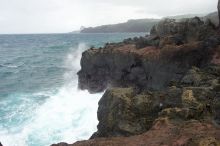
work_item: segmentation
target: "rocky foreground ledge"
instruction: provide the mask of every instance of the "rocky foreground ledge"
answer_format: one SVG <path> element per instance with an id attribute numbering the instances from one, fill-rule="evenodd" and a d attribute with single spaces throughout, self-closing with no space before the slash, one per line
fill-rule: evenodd
<path id="1" fill-rule="evenodd" d="M 81 61 L 81 69 L 78 74 L 79 78 L 79 88 L 88 90 L 92 93 L 101 92 L 107 89 L 105 93 L 99 102 L 98 117 L 99 122 L 98 127 L 98 131 L 93 134 L 90 140 L 78 142 L 71 144 L 62 143 L 51 146 L 220 146 L 220 36 L 215 25 L 208 19 L 204 21 L 197 17 L 190 19 L 186 19 L 182 21 L 177 21 L 170 19 L 165 19 L 152 28 L 151 35 L 144 37 L 124 40 L 123 42 L 114 44 L 107 44 L 102 48 L 97 49 L 91 48 L 83 53 Z"/>

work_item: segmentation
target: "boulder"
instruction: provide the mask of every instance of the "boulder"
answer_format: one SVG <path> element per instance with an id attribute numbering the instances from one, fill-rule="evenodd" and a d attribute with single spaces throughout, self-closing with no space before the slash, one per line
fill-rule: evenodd
<path id="1" fill-rule="evenodd" d="M 198 72 L 199 69 L 198 68 L 194 68 L 194 67 L 188 71 L 181 81 L 182 83 L 182 84 L 194 86 L 198 86 L 201 81 L 201 76 Z"/>
<path id="2" fill-rule="evenodd" d="M 163 109 L 168 107 L 172 107 L 181 106 L 181 100 L 180 96 L 181 94 L 181 90 L 175 88 L 171 88 L 165 92 L 150 92 L 136 93 L 135 89 L 129 88 L 113 88 L 107 90 L 99 102 L 98 115 L 99 124 L 98 125 L 98 130 L 91 138 L 103 137 L 122 136 L 128 136 L 140 134 L 145 132 L 151 128 L 153 122 L 158 116 L 159 112 Z"/>
<path id="3" fill-rule="evenodd" d="M 156 114 L 159 109 L 159 105 L 158 103 L 154 103 L 153 98 L 151 95 L 143 95 L 135 96 L 134 89 L 128 88 L 114 88 L 116 89 L 107 90 L 106 92 L 101 99 L 99 103 L 98 116 L 99 123 L 98 126 L 98 131 L 91 137 L 93 138 L 100 137 L 123 136 L 127 136 L 134 135 L 142 133 L 148 129 L 149 129 L 153 120 L 158 115 Z"/>

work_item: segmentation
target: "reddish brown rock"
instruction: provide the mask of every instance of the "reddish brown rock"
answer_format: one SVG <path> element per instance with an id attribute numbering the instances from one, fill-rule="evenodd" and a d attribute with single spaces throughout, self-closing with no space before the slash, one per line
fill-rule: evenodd
<path id="1" fill-rule="evenodd" d="M 82 69 L 78 72 L 79 82 L 79 89 L 88 90 L 92 93 L 101 92 L 107 89 L 105 93 L 99 102 L 98 117 L 99 123 L 97 127 L 99 129 L 92 136 L 90 140 L 78 142 L 69 145 L 65 143 L 61 143 L 53 146 L 219 146 L 220 144 L 220 79 L 220 35 L 217 34 L 216 26 L 210 21 L 204 21 L 197 17 L 179 21 L 169 19 L 165 19 L 155 26 L 153 28 L 150 36 L 131 39 L 126 40 L 120 43 L 108 43 L 102 48 L 96 49 L 92 48 L 86 51 L 82 54 L 81 65 Z"/>
<path id="2" fill-rule="evenodd" d="M 179 46 L 167 44 L 162 48 L 158 48 L 154 46 L 149 46 L 139 49 L 136 48 L 134 44 L 123 45 L 118 46 L 110 47 L 111 45 L 105 48 L 99 49 L 91 49 L 84 52 L 82 56 L 81 63 L 82 69 L 78 72 L 79 82 L 79 88 L 84 90 L 86 89 L 93 93 L 100 92 L 104 91 L 107 87 L 126 87 L 130 86 L 137 87 L 142 90 L 142 89 L 146 89 L 161 90 L 167 87 L 170 81 L 180 81 L 183 76 L 192 66 L 201 67 L 206 66 L 211 63 L 219 64 L 219 53 L 218 49 L 214 49 L 220 45 L 220 37 L 215 37 L 203 41 L 195 42 L 179 45 Z"/>
<path id="3" fill-rule="evenodd" d="M 100 138 L 86 141 L 76 142 L 77 143 L 66 145 L 69 146 L 213 146 L 219 146 L 220 144 L 220 129 L 214 126 L 210 123 L 195 121 L 190 121 L 181 123 L 173 123 L 165 118 L 166 119 L 158 119 L 155 123 L 153 127 L 147 132 L 141 135 L 134 136 L 130 137 L 126 137 L 106 138 Z M 58 145 L 53 145 L 56 146 L 64 146 L 62 145 L 56 144 Z"/>

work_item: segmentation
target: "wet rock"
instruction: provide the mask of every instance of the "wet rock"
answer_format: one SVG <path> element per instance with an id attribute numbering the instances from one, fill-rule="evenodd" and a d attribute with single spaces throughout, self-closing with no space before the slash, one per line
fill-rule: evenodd
<path id="1" fill-rule="evenodd" d="M 163 90 L 149 91 L 150 90 L 142 91 L 138 91 L 134 88 L 116 88 L 108 89 L 105 93 L 101 99 L 99 103 L 98 116 L 99 123 L 98 130 L 91 138 L 103 137 L 126 136 L 141 134 L 147 131 L 151 128 L 154 121 L 158 118 L 163 117 L 168 118 L 176 121 L 180 120 L 184 121 L 193 120 L 209 120 L 214 121 L 218 124 L 219 123 L 220 99 L 220 90 L 216 89 L 219 84 L 219 77 L 216 71 L 216 66 L 201 69 L 194 67 L 188 71 L 182 79 L 177 84 L 178 87 L 175 86 L 169 87 Z"/>
<path id="2" fill-rule="evenodd" d="M 99 123 L 98 126 L 98 130 L 91 138 L 103 137 L 122 136 L 128 136 L 140 134 L 145 132 L 151 128 L 153 121 L 157 118 L 160 111 L 165 108 L 172 107 L 181 106 L 181 90 L 175 88 L 171 88 L 164 92 L 146 92 L 138 93 L 132 88 L 114 88 L 106 91 L 99 103 L 98 116 Z"/>
<path id="3" fill-rule="evenodd" d="M 98 131 L 91 138 L 100 137 L 125 136 L 128 136 L 142 133 L 148 129 L 150 128 L 150 124 L 156 115 L 156 111 L 155 114 L 152 114 L 153 112 L 158 110 L 158 104 L 156 103 L 153 104 L 152 96 L 150 95 L 144 95 L 144 97 L 140 96 L 135 96 L 135 92 L 134 89 L 130 88 L 114 88 L 116 89 L 107 90 L 105 94 L 103 96 L 99 103 L 98 116 L 99 123 L 98 126 Z M 138 113 L 142 113 L 142 115 L 138 114 Z M 147 115 L 145 116 L 141 116 L 143 115 Z M 148 106 L 147 108 L 145 107 Z"/>
<path id="4" fill-rule="evenodd" d="M 81 61 L 81 69 L 78 73 L 79 79 L 79 89 L 88 90 L 92 93 L 101 92 L 107 89 L 105 93 L 99 102 L 98 115 L 99 124 L 97 125 L 98 130 L 92 136 L 90 140 L 75 143 L 74 146 L 94 145 L 99 146 L 109 145 L 116 146 L 126 145 L 131 146 L 157 146 L 161 145 L 166 146 L 180 146 L 187 145 L 192 146 L 219 145 L 220 137 L 220 132 L 219 128 L 220 120 L 220 56 L 220 38 L 216 30 L 216 27 L 210 19 L 203 20 L 197 17 L 178 21 L 173 19 L 164 19 L 152 28 L 150 36 L 128 39 L 120 43 L 108 43 L 103 48 L 97 49 L 93 48 L 88 50 L 83 53 Z"/>
<path id="5" fill-rule="evenodd" d="M 140 49 L 136 49 L 135 45 L 126 45 L 110 48 L 94 49 L 85 51 L 82 56 L 81 63 L 82 69 L 78 72 L 79 82 L 79 88 L 84 90 L 86 89 L 93 93 L 100 92 L 104 91 L 107 87 L 116 87 L 120 86 L 124 87 L 128 86 L 137 87 L 141 90 L 146 89 L 160 90 L 166 88 L 171 81 L 179 82 L 185 74 L 185 73 L 189 72 L 187 77 L 182 81 L 188 84 L 193 77 L 195 83 L 200 81 L 195 77 L 196 73 L 190 73 L 189 70 L 194 66 L 198 68 L 205 66 L 210 63 L 218 64 L 217 58 L 218 54 L 218 49 L 209 48 L 206 43 L 200 42 L 196 42 L 192 43 L 184 44 L 179 46 L 171 45 L 167 45 L 163 48 L 159 49 L 153 46 Z"/>

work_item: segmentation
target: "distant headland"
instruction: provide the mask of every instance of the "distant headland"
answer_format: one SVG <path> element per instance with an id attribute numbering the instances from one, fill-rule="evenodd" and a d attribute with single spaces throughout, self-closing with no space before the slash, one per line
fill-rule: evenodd
<path id="1" fill-rule="evenodd" d="M 73 33 L 124 33 L 143 32 L 150 32 L 151 28 L 158 23 L 161 19 L 156 19 L 147 18 L 145 19 L 132 19 L 127 21 L 127 22 L 115 24 L 104 25 L 93 27 L 81 27 L 80 30 L 70 32 Z M 172 19 L 177 19 L 192 18 L 196 16 L 204 19 L 210 18 L 216 25 L 218 22 L 218 16 L 217 12 L 214 12 L 207 15 L 208 14 L 189 14 L 183 15 L 169 16 L 162 18 L 163 19 L 167 18 Z"/>

